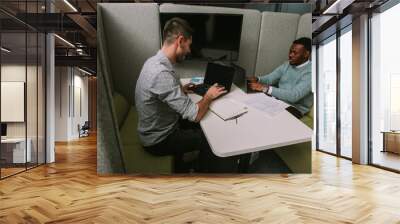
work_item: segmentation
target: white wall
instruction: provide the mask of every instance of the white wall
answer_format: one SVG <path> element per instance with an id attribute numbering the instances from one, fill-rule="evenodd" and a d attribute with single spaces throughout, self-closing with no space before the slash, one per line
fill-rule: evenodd
<path id="1" fill-rule="evenodd" d="M 88 119 L 88 77 L 75 68 L 69 67 L 56 67 L 56 75 L 55 108 L 55 120 L 56 126 L 55 137 L 55 141 L 67 141 L 79 138 L 78 128 L 78 124 L 83 125 Z M 79 106 L 81 106 L 81 111 L 80 113 Z"/>
<path id="2" fill-rule="evenodd" d="M 69 92 L 68 88 L 70 81 L 69 71 L 67 67 L 56 67 L 55 70 L 55 141 L 68 141 L 68 126 L 69 110 L 68 112 L 69 104 L 69 99 L 68 92 Z"/>
<path id="3" fill-rule="evenodd" d="M 1 81 L 8 82 L 25 82 L 26 74 L 28 77 L 28 82 L 30 86 L 35 86 L 32 88 L 27 88 L 27 104 L 32 107 L 27 111 L 28 129 L 28 138 L 30 133 L 35 132 L 36 134 L 36 126 L 37 114 L 32 112 L 36 110 L 37 105 L 36 92 L 36 80 L 32 77 L 35 76 L 36 78 L 36 66 L 29 66 L 25 67 L 25 65 L 13 64 L 1 65 Z M 7 122 L 7 137 L 25 137 L 25 130 L 26 122 Z M 7 108 L 1 108 L 1 110 L 7 110 Z"/>
<path id="4" fill-rule="evenodd" d="M 26 135 L 31 145 L 30 146 L 32 153 L 32 161 L 36 162 L 36 158 L 38 158 L 40 163 L 44 163 L 44 152 L 45 148 L 44 136 L 45 132 L 44 127 L 45 123 L 44 116 L 44 94 L 45 90 L 43 88 L 44 85 L 43 80 L 44 76 L 41 66 L 36 66 L 21 64 L 3 64 L 1 67 L 1 82 L 24 82 L 26 86 L 26 104 L 22 101 L 22 107 L 18 108 L 20 113 L 26 114 L 26 120 L 19 122 L 7 122 L 7 137 L 12 138 L 24 138 Z M 7 113 L 13 113 L 12 108 L 2 106 L 1 111 Z M 2 95 L 2 98 L 8 96 Z M 40 156 L 36 157 L 38 152 Z"/>
<path id="5" fill-rule="evenodd" d="M 11 64 L 7 65 L 2 65 L 1 68 L 1 81 L 12 81 L 25 82 L 26 69 L 25 64 L 23 65 L 14 64 Z M 7 123 L 7 136 L 10 137 L 25 137 L 25 122 L 10 122 L 12 123 Z M 1 110 L 6 110 L 6 108 L 1 108 Z M 31 70 L 30 66 L 27 71 Z"/>
<path id="6" fill-rule="evenodd" d="M 71 108 L 71 128 L 70 135 L 73 138 L 79 138 L 78 127 L 78 123 L 81 127 L 85 121 L 88 121 L 88 77 L 83 75 L 79 70 L 75 69 L 74 72 L 74 76 L 73 87 L 74 91 L 72 92 L 73 96 L 70 97 L 75 102 L 71 102 L 71 107 L 73 104 L 73 108 Z"/>

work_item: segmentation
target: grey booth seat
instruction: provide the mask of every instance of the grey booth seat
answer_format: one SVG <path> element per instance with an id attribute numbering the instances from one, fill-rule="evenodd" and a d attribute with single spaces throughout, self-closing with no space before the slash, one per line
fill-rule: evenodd
<path id="1" fill-rule="evenodd" d="M 114 93 L 113 101 L 115 106 L 117 112 L 118 121 L 120 122 L 119 131 L 124 159 L 126 171 L 128 173 L 140 173 L 169 174 L 173 172 L 173 156 L 154 156 L 150 154 L 143 149 L 138 135 L 136 130 L 138 118 L 137 117 L 137 112 L 135 107 L 130 105 L 126 99 L 118 93 Z"/>
<path id="2" fill-rule="evenodd" d="M 155 157 L 143 150 L 137 135 L 137 114 L 133 102 L 134 87 L 142 65 L 146 59 L 156 53 L 160 45 L 159 24 L 159 13 L 157 4 L 98 4 L 98 44 L 99 48 L 98 65 L 98 119 L 99 123 L 98 132 L 98 173 L 145 173 L 168 174 L 173 172 L 173 160 L 172 156 Z"/>
<path id="3" fill-rule="evenodd" d="M 270 72 L 282 63 L 287 60 L 288 51 L 291 44 L 295 39 L 302 37 L 311 37 L 311 13 L 307 13 L 300 16 L 296 14 L 269 12 L 263 12 L 261 26 L 260 38 L 258 52 L 256 68 L 256 75 L 267 74 Z M 290 168 L 293 173 L 310 173 L 312 168 L 311 153 L 311 141 L 277 148 L 274 150 L 278 155 L 286 164 Z M 311 128 L 313 128 L 313 108 L 308 114 L 301 119 L 301 121 Z"/>

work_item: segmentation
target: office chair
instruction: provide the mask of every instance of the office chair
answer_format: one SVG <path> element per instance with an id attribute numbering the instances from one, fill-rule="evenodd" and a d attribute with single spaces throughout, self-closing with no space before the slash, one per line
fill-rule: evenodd
<path id="1" fill-rule="evenodd" d="M 84 125 L 81 127 L 80 128 L 78 124 L 79 138 L 82 137 L 86 137 L 90 134 L 88 132 L 90 128 L 89 121 L 85 121 Z"/>

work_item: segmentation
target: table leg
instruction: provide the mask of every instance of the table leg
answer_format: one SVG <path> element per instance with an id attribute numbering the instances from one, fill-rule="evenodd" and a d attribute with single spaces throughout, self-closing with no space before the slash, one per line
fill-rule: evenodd
<path id="1" fill-rule="evenodd" d="M 238 170 L 239 173 L 247 173 L 248 171 L 249 165 L 250 163 L 251 153 L 247 153 L 247 154 L 240 155 L 239 159 Z"/>

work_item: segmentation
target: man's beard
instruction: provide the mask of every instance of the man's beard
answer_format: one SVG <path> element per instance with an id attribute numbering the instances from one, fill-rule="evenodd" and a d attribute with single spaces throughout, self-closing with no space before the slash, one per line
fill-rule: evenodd
<path id="1" fill-rule="evenodd" d="M 186 57 L 186 55 L 179 55 L 181 56 L 177 56 L 176 61 L 178 63 L 180 63 L 184 61 Z"/>

